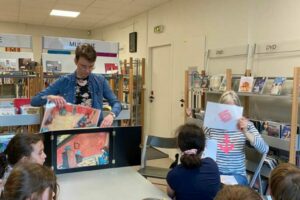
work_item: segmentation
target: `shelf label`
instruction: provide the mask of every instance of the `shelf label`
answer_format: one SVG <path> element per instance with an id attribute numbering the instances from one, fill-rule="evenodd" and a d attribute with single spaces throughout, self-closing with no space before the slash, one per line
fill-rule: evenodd
<path id="1" fill-rule="evenodd" d="M 255 47 L 255 54 L 262 54 L 275 53 L 279 53 L 290 52 L 288 53 L 300 51 L 300 40 L 296 40 L 294 41 L 289 41 L 275 42 L 271 42 L 256 44 Z"/>
<path id="2" fill-rule="evenodd" d="M 208 54 L 210 58 L 221 57 L 237 56 L 240 55 L 247 55 L 248 51 L 248 45 L 240 45 L 242 46 L 237 46 L 229 47 L 221 49 L 210 49 L 208 50 Z"/>

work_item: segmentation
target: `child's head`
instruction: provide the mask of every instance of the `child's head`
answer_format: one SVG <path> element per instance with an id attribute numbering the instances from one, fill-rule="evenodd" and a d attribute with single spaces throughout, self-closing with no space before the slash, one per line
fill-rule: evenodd
<path id="1" fill-rule="evenodd" d="M 43 165 L 45 161 L 46 156 L 44 152 L 44 148 L 43 139 L 41 135 L 39 134 L 16 134 L 10 141 L 6 149 L 3 154 L 5 154 L 3 156 L 7 159 L 1 159 L 3 160 L 1 164 L 2 168 L 0 174 L 2 178 L 4 171 L 4 170 L 7 164 L 13 166 L 20 161 L 22 162 L 23 161 L 27 160 L 30 162 L 39 163 L 37 164 Z"/>
<path id="2" fill-rule="evenodd" d="M 201 162 L 201 155 L 204 150 L 205 146 L 205 136 L 203 131 L 202 128 L 201 128 L 194 124 L 186 124 L 181 126 L 177 129 L 177 133 L 178 137 L 177 138 L 178 146 L 180 149 L 182 153 L 180 160 L 183 166 L 189 168 L 194 168 L 200 166 Z"/>
<path id="3" fill-rule="evenodd" d="M 217 194 L 214 200 L 254 200 L 262 200 L 262 199 L 258 193 L 252 189 L 246 186 L 236 185 L 225 185 Z"/>
<path id="4" fill-rule="evenodd" d="M 272 170 L 269 182 L 272 198 L 272 199 L 277 200 L 296 200 L 300 199 L 300 169 L 298 168 L 294 165 L 287 163 L 283 163 L 279 165 L 273 170 Z"/>
<path id="5" fill-rule="evenodd" d="M 219 100 L 219 103 L 225 104 L 229 104 L 234 105 L 241 106 L 241 103 L 239 98 L 237 94 L 233 91 L 227 91 L 225 92 L 224 92 L 221 96 Z"/>
<path id="6" fill-rule="evenodd" d="M 56 199 L 57 187 L 56 177 L 54 173 L 50 168 L 34 163 L 24 162 L 26 163 L 21 163 L 16 165 L 9 176 L 4 186 L 3 195 L 4 199 L 15 200 L 28 199 L 45 200 L 49 200 Z"/>

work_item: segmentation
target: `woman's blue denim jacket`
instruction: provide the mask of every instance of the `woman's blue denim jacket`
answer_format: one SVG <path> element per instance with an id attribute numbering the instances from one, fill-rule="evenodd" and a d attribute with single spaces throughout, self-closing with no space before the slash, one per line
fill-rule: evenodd
<path id="1" fill-rule="evenodd" d="M 75 104 L 76 98 L 76 70 L 74 73 L 66 75 L 61 77 L 56 81 L 44 90 L 39 93 L 31 99 L 31 106 L 41 106 L 46 104 L 47 102 L 46 96 L 51 95 L 58 95 L 64 97 L 65 100 L 70 103 Z M 107 100 L 112 108 L 111 112 L 112 111 L 117 117 L 120 112 L 122 107 L 120 102 L 115 95 L 111 89 L 106 79 L 102 75 L 98 75 L 91 73 L 89 76 L 88 82 L 89 90 L 91 94 L 92 100 L 92 107 L 98 109 L 102 111 L 103 103 L 103 97 Z M 103 117 L 103 112 L 101 112 L 100 121 L 102 121 Z"/>

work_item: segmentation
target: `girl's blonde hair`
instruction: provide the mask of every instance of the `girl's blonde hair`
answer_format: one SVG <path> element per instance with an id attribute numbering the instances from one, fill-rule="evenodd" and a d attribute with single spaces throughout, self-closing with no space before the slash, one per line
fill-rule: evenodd
<path id="1" fill-rule="evenodd" d="M 240 100 L 238 96 L 234 91 L 230 90 L 231 91 L 227 91 L 222 94 L 219 100 L 219 103 L 226 104 L 228 102 L 234 102 L 235 105 L 240 106 L 241 106 L 241 104 Z"/>

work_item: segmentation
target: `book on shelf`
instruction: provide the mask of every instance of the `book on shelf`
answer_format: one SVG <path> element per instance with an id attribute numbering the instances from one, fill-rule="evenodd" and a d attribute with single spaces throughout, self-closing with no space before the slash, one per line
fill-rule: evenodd
<path id="1" fill-rule="evenodd" d="M 209 76 L 202 76 L 201 87 L 203 89 L 208 89 L 209 87 Z"/>
<path id="2" fill-rule="evenodd" d="M 262 94 L 267 80 L 267 77 L 256 77 L 254 83 L 254 85 L 252 91 L 253 93 Z"/>
<path id="3" fill-rule="evenodd" d="M 238 78 L 233 78 L 232 81 L 232 90 L 237 91 L 238 91 L 239 87 L 239 85 L 240 79 Z"/>
<path id="4" fill-rule="evenodd" d="M 240 80 L 239 87 L 238 93 L 239 92 L 251 92 L 252 90 L 254 79 L 253 77 L 247 76 L 242 76 Z"/>
<path id="5" fill-rule="evenodd" d="M 200 88 L 202 83 L 202 78 L 198 73 L 194 73 L 192 77 L 192 87 L 195 88 Z"/>
<path id="6" fill-rule="evenodd" d="M 273 82 L 271 88 L 270 94 L 273 95 L 279 95 L 281 94 L 282 88 L 284 84 L 285 83 L 286 77 L 276 77 Z"/>
<path id="7" fill-rule="evenodd" d="M 282 124 L 280 138 L 286 140 L 290 140 L 291 134 L 291 126 L 288 124 Z"/>
<path id="8" fill-rule="evenodd" d="M 210 82 L 209 89 L 212 91 L 218 91 L 220 87 L 223 77 L 223 75 L 214 75 L 210 77 L 210 81 L 208 82 Z"/>
<path id="9" fill-rule="evenodd" d="M 281 123 L 276 122 L 272 121 L 267 121 L 267 135 L 270 136 L 280 138 L 281 128 Z"/>
<path id="10" fill-rule="evenodd" d="M 223 92 L 226 91 L 227 85 L 227 81 L 225 76 L 224 76 L 220 85 L 219 90 L 219 91 Z"/>
<path id="11" fill-rule="evenodd" d="M 44 116 L 42 121 L 41 126 L 40 132 L 43 132 L 55 130 L 64 130 L 77 128 L 96 127 L 99 119 L 101 110 L 96 109 L 89 107 L 80 105 L 68 104 L 70 103 L 65 104 L 65 106 L 61 108 L 57 107 L 54 103 L 48 103 L 50 104 L 46 104 L 46 106 Z"/>
<path id="12" fill-rule="evenodd" d="M 268 135 L 267 129 L 268 127 L 268 121 L 260 121 L 260 123 L 259 130 L 257 126 L 256 128 L 258 129 L 261 134 Z"/>

